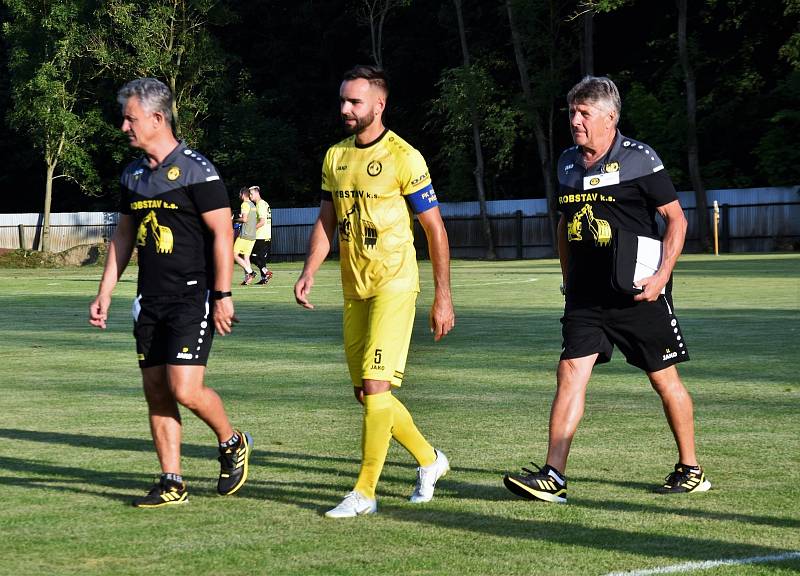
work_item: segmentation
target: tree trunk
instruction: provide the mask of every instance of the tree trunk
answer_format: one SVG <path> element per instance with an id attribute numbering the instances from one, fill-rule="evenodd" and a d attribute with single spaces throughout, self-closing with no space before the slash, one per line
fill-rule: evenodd
<path id="1" fill-rule="evenodd" d="M 553 248 L 553 254 L 557 254 L 557 216 L 555 212 L 555 187 L 553 179 L 551 161 L 552 155 L 550 151 L 552 140 L 544 130 L 533 98 L 528 71 L 528 64 L 522 46 L 521 37 L 519 33 L 513 11 L 512 0 L 506 0 L 506 5 L 514 50 L 523 95 L 530 112 L 539 155 L 540 163 L 545 189 L 551 244 Z"/>
<path id="2" fill-rule="evenodd" d="M 496 255 L 493 237 L 486 207 L 485 190 L 484 164 L 479 126 L 479 115 L 471 100 L 471 116 L 473 137 L 476 159 L 474 174 L 476 185 L 483 233 L 486 250 L 485 257 L 491 260 L 495 259 Z M 469 70 L 471 64 L 469 55 L 463 18 L 461 0 L 453 0 L 456 12 L 465 70 Z"/>
<path id="3" fill-rule="evenodd" d="M 694 72 L 689 60 L 687 40 L 687 0 L 678 0 L 678 45 L 680 62 L 683 69 L 685 82 L 687 106 L 687 155 L 690 180 L 695 193 L 698 236 L 702 252 L 708 252 L 711 245 L 708 232 L 708 208 L 706 194 L 700 171 L 696 117 L 697 113 L 696 96 L 696 88 Z"/>
<path id="4" fill-rule="evenodd" d="M 49 159 L 47 161 L 46 185 L 45 198 L 43 210 L 43 222 L 40 240 L 40 250 L 43 252 L 50 252 L 50 216 L 52 196 L 53 179 L 56 167 L 56 161 Z"/>
<path id="5" fill-rule="evenodd" d="M 383 31 L 385 19 L 390 6 L 388 6 L 382 8 L 378 22 L 377 35 L 377 44 L 373 47 L 375 61 L 377 66 L 383 68 L 382 59 L 382 49 Z"/>
<path id="6" fill-rule="evenodd" d="M 582 47 L 581 55 L 582 75 L 594 75 L 593 31 L 593 20 L 595 13 L 593 10 L 588 10 L 582 15 L 583 24 Z"/>
<path id="7" fill-rule="evenodd" d="M 168 79 L 168 85 L 173 95 L 171 108 L 172 108 L 173 121 L 172 126 L 176 138 L 180 138 L 182 137 L 180 120 L 178 114 L 178 105 L 177 100 L 178 96 L 176 91 L 177 85 L 177 78 L 175 75 L 171 75 Z"/>

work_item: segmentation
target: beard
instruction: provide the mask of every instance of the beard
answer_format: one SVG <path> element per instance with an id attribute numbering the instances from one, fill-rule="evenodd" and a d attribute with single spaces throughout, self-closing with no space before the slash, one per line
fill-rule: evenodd
<path id="1" fill-rule="evenodd" d="M 368 128 L 371 124 L 374 118 L 366 116 L 352 116 L 348 117 L 343 117 L 343 122 L 350 120 L 356 120 L 355 125 L 344 124 L 344 130 L 349 134 L 359 134 Z"/>

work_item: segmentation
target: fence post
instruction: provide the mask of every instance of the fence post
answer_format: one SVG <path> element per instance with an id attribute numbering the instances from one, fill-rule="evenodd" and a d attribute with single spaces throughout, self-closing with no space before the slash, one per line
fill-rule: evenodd
<path id="1" fill-rule="evenodd" d="M 722 250 L 726 253 L 730 253 L 730 205 L 726 204 L 722 204 L 720 207 L 721 211 L 720 217 L 721 221 L 721 240 Z"/>
<path id="2" fill-rule="evenodd" d="M 516 228 L 516 245 L 517 259 L 523 259 L 523 214 L 522 210 L 516 210 L 515 214 Z"/>
<path id="3" fill-rule="evenodd" d="M 19 248 L 22 250 L 26 249 L 25 248 L 24 241 L 24 225 L 22 224 L 18 224 L 18 228 Z"/>

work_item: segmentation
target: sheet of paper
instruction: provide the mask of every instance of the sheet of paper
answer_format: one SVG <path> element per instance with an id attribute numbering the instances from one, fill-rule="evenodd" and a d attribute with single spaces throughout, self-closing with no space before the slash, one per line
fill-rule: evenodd
<path id="1" fill-rule="evenodd" d="M 634 282 L 646 277 L 652 276 L 658 269 L 661 263 L 662 249 L 662 243 L 658 240 L 643 236 L 638 236 L 638 248 L 636 265 L 634 273 Z M 661 294 L 665 293 L 665 288 L 662 288 Z"/>

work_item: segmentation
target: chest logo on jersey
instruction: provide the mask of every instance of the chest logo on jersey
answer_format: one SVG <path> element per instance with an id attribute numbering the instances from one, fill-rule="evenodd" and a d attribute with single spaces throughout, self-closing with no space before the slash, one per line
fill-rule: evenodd
<path id="1" fill-rule="evenodd" d="M 136 242 L 138 246 L 146 246 L 148 238 L 148 227 L 153 238 L 157 252 L 164 254 L 172 253 L 174 243 L 172 230 L 168 227 L 159 225 L 156 215 L 154 210 L 151 210 L 140 223 L 137 232 Z"/>
<path id="2" fill-rule="evenodd" d="M 339 234 L 340 241 L 345 242 L 355 241 L 361 244 L 365 248 L 373 248 L 377 243 L 378 237 L 378 233 L 374 223 L 361 217 L 361 211 L 358 204 L 354 204 L 352 208 L 346 211 L 343 219 L 338 222 Z"/>
<path id="3" fill-rule="evenodd" d="M 171 181 L 174 181 L 178 179 L 181 173 L 179 168 L 177 166 L 173 166 L 168 170 L 167 175 L 167 179 Z"/>
<path id="4" fill-rule="evenodd" d="M 382 171 L 382 165 L 378 160 L 373 160 L 368 164 L 367 168 L 367 172 L 370 176 L 375 177 L 379 175 Z"/>
<path id="5" fill-rule="evenodd" d="M 620 183 L 620 177 L 619 172 L 613 172 L 609 173 L 601 174 L 593 176 L 587 176 L 583 178 L 583 189 L 586 190 L 602 187 L 616 185 Z"/>
<path id="6" fill-rule="evenodd" d="M 595 218 L 591 204 L 585 204 L 583 208 L 577 212 L 567 224 L 568 241 L 573 242 L 579 242 L 584 240 L 584 236 L 588 231 L 597 246 L 605 246 L 610 243 L 612 236 L 610 224 L 605 219 Z"/>

